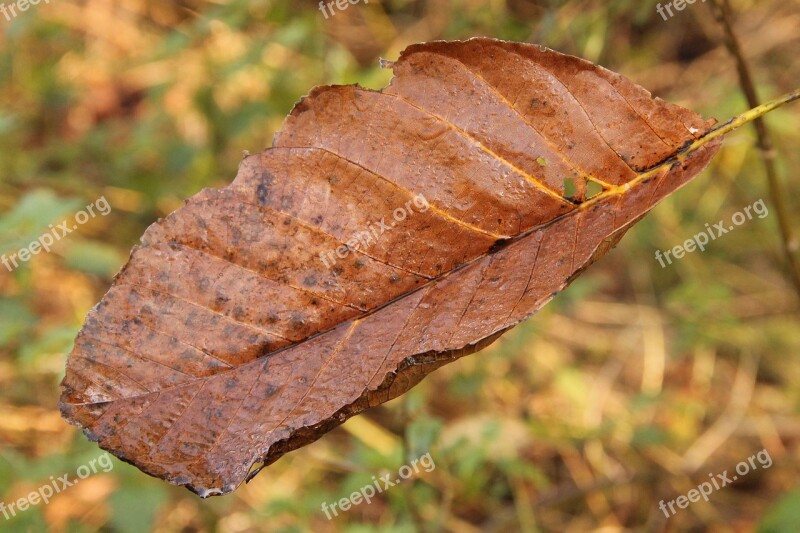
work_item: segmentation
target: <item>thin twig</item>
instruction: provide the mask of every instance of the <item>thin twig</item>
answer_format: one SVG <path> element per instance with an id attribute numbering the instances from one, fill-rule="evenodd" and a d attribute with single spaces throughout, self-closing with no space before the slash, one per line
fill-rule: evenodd
<path id="1" fill-rule="evenodd" d="M 788 263 L 790 273 L 799 297 L 800 295 L 800 258 L 797 253 L 800 249 L 800 243 L 797 239 L 792 229 L 788 209 L 785 203 L 781 184 L 778 178 L 775 162 L 776 155 L 769 131 L 763 119 L 759 117 L 753 122 L 757 135 L 757 140 L 765 170 L 771 199 L 777 214 L 784 252 Z M 751 108 L 759 105 L 760 101 L 758 97 L 749 65 L 744 56 L 741 46 L 732 26 L 729 0 L 711 0 L 715 16 L 724 30 L 726 45 L 731 54 L 735 58 L 741 87 Z"/>

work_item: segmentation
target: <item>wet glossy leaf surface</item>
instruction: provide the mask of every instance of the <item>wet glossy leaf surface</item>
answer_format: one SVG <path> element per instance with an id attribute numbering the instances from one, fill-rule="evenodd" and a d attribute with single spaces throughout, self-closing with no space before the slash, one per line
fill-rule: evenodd
<path id="1" fill-rule="evenodd" d="M 395 80 L 381 93 L 346 85 L 316 88 L 294 108 L 270 149 L 244 159 L 234 182 L 224 189 L 201 191 L 182 208 L 150 227 L 102 301 L 88 316 L 69 359 L 61 405 L 64 416 L 107 450 L 147 472 L 205 496 L 231 492 L 260 466 L 316 439 L 351 416 L 403 393 L 437 367 L 482 348 L 544 305 L 592 262 L 604 254 L 646 212 L 701 171 L 719 147 L 719 138 L 690 153 L 684 148 L 712 125 L 692 112 L 656 99 L 623 77 L 579 59 L 531 45 L 476 39 L 464 42 L 439 42 L 410 46 L 393 65 Z"/>

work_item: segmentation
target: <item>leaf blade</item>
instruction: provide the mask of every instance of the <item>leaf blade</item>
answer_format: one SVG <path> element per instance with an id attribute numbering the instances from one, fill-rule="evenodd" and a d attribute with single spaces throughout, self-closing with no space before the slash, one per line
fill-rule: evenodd
<path id="1" fill-rule="evenodd" d="M 485 346 L 544 305 L 609 248 L 654 205 L 702 171 L 722 141 L 697 142 L 712 124 L 684 109 L 656 100 L 627 80 L 584 61 L 530 45 L 477 39 L 465 42 L 429 43 L 410 47 L 394 65 L 396 78 L 381 94 L 353 87 L 320 87 L 296 105 L 270 150 L 244 159 L 234 182 L 226 189 L 202 191 L 179 210 L 150 227 L 102 302 L 91 312 L 70 357 L 61 404 L 63 415 L 106 449 L 147 472 L 206 496 L 230 492 L 251 475 L 254 464 L 269 464 L 288 451 L 307 444 L 356 413 L 401 394 L 437 367 Z M 382 214 L 385 218 L 422 193 L 430 208 L 396 224 L 368 246 L 332 258 L 332 269 L 321 268 L 319 259 Z M 564 198 L 563 178 L 578 180 L 576 196 Z M 586 200 L 586 178 L 602 185 L 604 191 Z M 589 81 L 603 84 L 602 95 L 591 92 Z M 473 98 L 484 105 L 470 111 Z"/>

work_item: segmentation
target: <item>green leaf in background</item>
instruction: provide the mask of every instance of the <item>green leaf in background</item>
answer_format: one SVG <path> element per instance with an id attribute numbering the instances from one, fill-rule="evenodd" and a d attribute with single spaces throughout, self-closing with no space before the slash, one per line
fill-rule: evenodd
<path id="1" fill-rule="evenodd" d="M 15 466 L 21 458 L 20 454 L 13 450 L 9 449 L 0 450 L 0 479 L 4 480 L 8 480 L 12 479 L 15 472 Z M 0 488 L 0 493 L 4 498 L 9 488 L 6 481 Z"/>
<path id="2" fill-rule="evenodd" d="M 777 503 L 769 510 L 765 514 L 758 527 L 758 533 L 795 533 L 798 529 L 798 524 L 800 524 L 800 489 L 796 489 L 779 499 Z"/>
<path id="3" fill-rule="evenodd" d="M 668 443 L 669 439 L 669 435 L 660 427 L 653 425 L 644 425 L 635 429 L 631 439 L 631 445 L 638 447 L 643 447 L 661 445 Z"/>
<path id="4" fill-rule="evenodd" d="M 423 415 L 410 423 L 407 429 L 409 445 L 409 449 L 407 452 L 407 459 L 415 459 L 425 454 L 430 452 L 433 446 L 436 442 L 442 429 L 443 425 L 441 420 Z"/>
<path id="5" fill-rule="evenodd" d="M 8 521 L 3 516 L 4 527 L 4 531 L 19 532 L 35 532 L 48 531 L 47 525 L 42 514 L 42 508 L 40 505 L 29 508 L 23 512 L 17 512 L 15 517 L 10 514 Z"/>
<path id="6" fill-rule="evenodd" d="M 26 194 L 12 210 L 0 217 L 0 252 L 15 252 L 21 248 L 26 247 L 44 233 L 50 231 L 48 224 L 58 221 L 71 214 L 82 206 L 81 201 L 74 199 L 65 199 L 57 197 L 54 192 L 48 189 L 37 189 Z"/>
<path id="7" fill-rule="evenodd" d="M 168 492 L 165 487 L 153 483 L 150 479 L 140 477 L 134 468 L 115 459 L 112 459 L 114 466 L 113 472 L 120 481 L 120 486 L 113 494 L 110 499 L 112 510 L 111 526 L 113 531 L 124 533 L 146 533 L 151 531 L 156 512 L 159 508 L 168 498 Z"/>
<path id="8" fill-rule="evenodd" d="M 22 365 L 31 366 L 39 366 L 47 368 L 52 364 L 52 366 L 61 365 L 72 346 L 79 329 L 77 326 L 58 326 L 48 329 L 39 337 L 28 342 L 21 346 L 18 353 L 18 360 Z"/>
<path id="9" fill-rule="evenodd" d="M 71 243 L 65 252 L 66 264 L 68 268 L 91 274 L 108 277 L 112 277 L 120 269 L 126 258 L 114 247 L 110 245 L 98 242 L 81 240 Z"/>
<path id="10" fill-rule="evenodd" d="M 7 345 L 29 327 L 35 321 L 35 316 L 31 313 L 23 302 L 12 298 L 0 298 L 0 347 Z"/>
<path id="11" fill-rule="evenodd" d="M 8 133 L 12 132 L 16 124 L 16 119 L 15 115 L 11 114 L 4 113 L 0 113 L 0 135 L 8 134 Z"/>

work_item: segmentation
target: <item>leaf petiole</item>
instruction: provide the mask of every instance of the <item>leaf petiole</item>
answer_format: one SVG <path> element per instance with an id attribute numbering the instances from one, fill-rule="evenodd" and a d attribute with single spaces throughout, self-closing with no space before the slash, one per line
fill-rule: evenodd
<path id="1" fill-rule="evenodd" d="M 689 147 L 687 151 L 691 152 L 707 143 L 715 138 L 725 135 L 741 127 L 790 102 L 800 99 L 800 88 L 775 99 L 746 111 L 715 127 L 702 137 L 698 139 Z"/>

